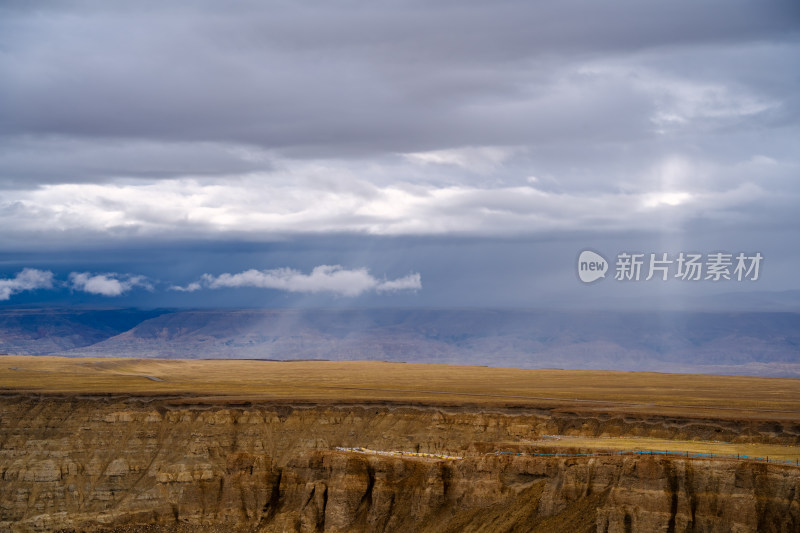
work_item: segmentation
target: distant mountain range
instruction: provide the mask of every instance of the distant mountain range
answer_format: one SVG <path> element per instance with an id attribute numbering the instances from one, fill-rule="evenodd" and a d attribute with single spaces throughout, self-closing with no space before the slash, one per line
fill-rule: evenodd
<path id="1" fill-rule="evenodd" d="M 137 326 L 144 321 L 157 316 L 166 311 L 144 311 L 132 309 L 81 309 L 59 308 L 38 308 L 4 309 L 0 308 L 0 353 L 41 355 L 48 354 L 62 354 L 74 348 L 89 346 L 103 341 Z"/>
<path id="2" fill-rule="evenodd" d="M 128 309 L 0 309 L 0 353 L 108 357 L 213 358 L 372 360 L 484 365 L 529 368 L 571 368 L 741 374 L 800 377 L 800 313 L 738 313 L 499 310 L 321 310 L 162 310 L 144 311 Z"/>

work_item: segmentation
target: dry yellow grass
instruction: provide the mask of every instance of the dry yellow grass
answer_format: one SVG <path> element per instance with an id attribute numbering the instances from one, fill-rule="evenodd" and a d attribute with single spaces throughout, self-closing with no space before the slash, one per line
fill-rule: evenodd
<path id="1" fill-rule="evenodd" d="M 51 393 L 106 393 L 209 396 L 252 400 L 345 401 L 390 401 L 458 404 L 564 406 L 572 408 L 745 419 L 800 420 L 800 380 L 793 379 L 627 372 L 504 369 L 487 367 L 368 362 L 340 362 L 302 361 L 296 362 L 74 358 L 18 356 L 3 356 L 0 360 L 0 390 Z"/>
<path id="2" fill-rule="evenodd" d="M 783 461 L 800 461 L 800 448 L 793 446 L 788 446 L 758 443 L 735 443 L 637 437 L 594 437 L 572 436 L 559 436 L 555 438 L 545 438 L 524 444 L 533 448 L 543 448 L 556 452 L 560 449 L 568 449 L 616 451 L 661 451 L 677 454 L 687 452 L 699 454 L 708 454 L 755 457 L 761 457 Z"/>
<path id="3" fill-rule="evenodd" d="M 461 405 L 483 405 L 488 407 L 531 406 L 571 409 L 747 420 L 800 420 L 800 381 L 795 379 L 624 372 L 507 369 L 482 367 L 371 362 L 335 362 L 313 361 L 285 362 L 253 361 L 126 359 L 2 356 L 0 363 L 0 393 L 169 395 L 183 397 L 190 401 L 392 402 Z M 572 436 L 519 444 L 532 447 L 565 448 L 588 450 L 647 450 L 763 456 L 786 460 L 800 459 L 798 447 L 758 444 L 736 444 L 644 438 L 596 438 Z"/>

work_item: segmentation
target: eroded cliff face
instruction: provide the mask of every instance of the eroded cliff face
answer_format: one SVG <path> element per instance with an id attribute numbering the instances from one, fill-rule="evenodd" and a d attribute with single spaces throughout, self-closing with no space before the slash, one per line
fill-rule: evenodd
<path id="1" fill-rule="evenodd" d="M 481 409 L 385 405 L 237 405 L 163 398 L 33 397 L 19 395 L 0 399 L 0 531 L 288 531 L 311 532 L 380 531 L 574 531 L 622 532 L 645 531 L 800 531 L 800 470 L 792 467 L 749 463 L 620 456 L 571 458 L 485 455 L 481 453 L 499 445 L 548 434 L 629 435 L 797 443 L 798 425 L 778 422 L 738 422 L 506 409 L 489 412 Z M 335 451 L 338 446 L 461 454 L 465 459 L 456 461 L 369 455 Z"/>

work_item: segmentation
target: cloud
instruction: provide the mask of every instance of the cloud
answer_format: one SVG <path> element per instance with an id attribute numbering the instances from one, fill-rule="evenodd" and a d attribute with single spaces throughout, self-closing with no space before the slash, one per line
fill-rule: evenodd
<path id="1" fill-rule="evenodd" d="M 470 147 L 403 154 L 404 157 L 410 161 L 425 165 L 431 164 L 452 165 L 474 172 L 487 173 L 498 168 L 513 155 L 517 148 L 507 147 L 483 146 L 479 147 Z"/>
<path id="2" fill-rule="evenodd" d="M 98 295 L 110 297 L 119 296 L 129 291 L 135 287 L 141 287 L 147 290 L 153 290 L 152 284 L 143 276 L 122 275 L 116 273 L 94 274 L 87 272 L 73 272 L 69 274 L 69 283 L 72 289 Z"/>
<path id="3" fill-rule="evenodd" d="M 236 274 L 225 273 L 218 276 L 204 274 L 200 282 L 193 282 L 185 287 L 173 286 L 172 290 L 192 292 L 204 287 L 212 289 L 252 287 L 302 293 L 331 293 L 342 296 L 355 297 L 370 291 L 381 292 L 395 292 L 421 289 L 421 276 L 417 273 L 393 280 L 381 280 L 374 278 L 366 268 L 348 270 L 338 265 L 323 265 L 315 267 L 309 275 L 290 268 L 263 270 L 250 269 Z"/>
<path id="4" fill-rule="evenodd" d="M 39 289 L 49 289 L 53 287 L 53 272 L 29 268 L 25 268 L 13 278 L 0 279 L 0 301 L 8 300 L 13 295 L 25 291 L 29 291 Z"/>
<path id="5" fill-rule="evenodd" d="M 380 3 L 363 10 L 346 9 L 323 2 L 298 5 L 269 2 L 244 2 L 223 11 L 213 1 L 163 5 L 149 1 L 132 8 L 92 0 L 0 9 L 0 102 L 0 135 L 99 139 L 97 156 L 85 145 L 65 176 L 80 180 L 77 170 L 151 174 L 176 169 L 243 165 L 220 154 L 206 156 L 183 143 L 236 143 L 306 155 L 339 154 L 433 153 L 459 146 L 491 146 L 551 142 L 557 134 L 573 143 L 621 124 L 642 126 L 639 115 L 651 112 L 651 105 L 635 105 L 624 81 L 601 75 L 569 77 L 587 59 L 625 59 L 651 52 L 659 59 L 690 51 L 694 59 L 682 63 L 683 78 L 695 79 L 712 67 L 709 54 L 743 44 L 752 50 L 762 43 L 788 43 L 785 50 L 727 65 L 701 86 L 712 90 L 682 90 L 659 97 L 684 102 L 657 115 L 668 122 L 689 119 L 709 106 L 713 114 L 747 113 L 762 106 L 763 92 L 773 90 L 794 101 L 796 72 L 790 65 L 797 52 L 796 2 L 711 1 L 702 3 L 677 0 L 664 5 L 618 0 L 600 5 L 590 0 L 563 2 L 451 2 L 421 7 L 410 2 Z M 746 75 L 755 88 L 741 104 L 717 106 L 714 101 L 727 95 L 732 82 Z M 47 180 L 46 144 L 25 158 L 33 169 L 20 169 Z M 757 62 L 773 74 L 765 81 L 749 75 Z M 115 141 L 132 144 L 131 150 L 108 147 Z M 638 138 L 640 130 L 627 129 L 627 140 Z M 117 168 L 116 155 L 130 168 Z M 56 152 L 57 162 L 73 157 Z M 146 144 L 164 142 L 165 150 Z M 134 157 L 140 149 L 147 157 Z"/>
<path id="6" fill-rule="evenodd" d="M 375 291 L 382 292 L 388 292 L 410 290 L 417 290 L 421 289 L 421 277 L 419 273 L 415 273 L 404 277 L 393 280 L 383 281 L 378 284 Z"/>
<path id="7" fill-rule="evenodd" d="M 309 4 L 244 1 L 229 9 L 207 0 L 178 4 L 146 1 L 126 8 L 112 2 L 0 2 L 0 175 L 0 247 L 5 250 L 99 249 L 187 242 L 278 242 L 349 234 L 353 236 L 519 237 L 560 238 L 579 232 L 680 232 L 693 223 L 729 232 L 731 240 L 754 227 L 798 228 L 800 158 L 797 152 L 800 66 L 796 1 L 682 0 L 652 6 L 635 0 L 543 2 L 465 0 L 424 5 L 412 2 L 373 3 L 361 10 L 313 0 Z M 324 261 L 345 264 L 378 264 L 340 255 Z M 124 290 L 124 278 L 110 277 L 104 291 Z M 279 260 L 305 268 L 322 263 L 318 256 L 307 261 Z M 245 262 L 219 268 L 237 273 L 253 263 Z M 196 291 L 206 286 L 197 282 L 173 290 Z M 102 271 L 102 267 L 83 264 L 68 269 Z"/>
<path id="8" fill-rule="evenodd" d="M 172 285 L 168 288 L 171 290 L 181 292 L 194 292 L 202 289 L 203 287 L 202 283 L 198 282 L 192 282 L 185 286 Z"/>
<path id="9" fill-rule="evenodd" d="M 511 236 L 585 230 L 614 231 L 636 228 L 657 231 L 663 228 L 663 219 L 653 214 L 662 211 L 680 216 L 671 222 L 713 218 L 724 223 L 740 220 L 759 205 L 772 205 L 771 216 L 761 222 L 779 226 L 798 224 L 793 207 L 787 205 L 800 195 L 789 177 L 796 175 L 797 165 L 785 162 L 766 164 L 748 159 L 745 164 L 725 165 L 686 163 L 654 165 L 611 191 L 590 183 L 584 188 L 552 187 L 549 178 L 530 183 L 522 173 L 519 184 L 418 184 L 401 182 L 377 184 L 350 175 L 345 168 L 327 165 L 328 179 L 342 178 L 334 184 L 322 183 L 315 176 L 303 175 L 304 166 L 271 179 L 255 176 L 232 181 L 164 180 L 149 184 L 79 184 L 47 185 L 33 191 L 18 191 L 6 195 L 6 202 L 0 202 L 0 224 L 13 229 L 0 237 L 0 242 L 28 243 L 35 234 L 37 246 L 49 238 L 56 242 L 83 235 L 85 240 L 141 238 L 151 240 L 234 237 L 265 241 L 291 235 L 343 233 L 378 235 L 460 235 Z M 737 193 L 743 190 L 754 191 L 754 196 Z M 679 231 L 681 226 L 670 225 L 670 231 Z"/>
<path id="10" fill-rule="evenodd" d="M 63 183 L 108 182 L 117 179 L 155 180 L 189 176 L 200 178 L 263 171 L 271 169 L 270 156 L 262 150 L 239 144 L 200 142 L 167 142 L 156 140 L 120 139 L 89 139 L 60 136 L 23 136 L 6 138 L 0 145 L 0 186 L 13 188 L 30 189 L 44 183 Z M 43 153 L 49 154 L 46 158 L 35 156 Z"/>

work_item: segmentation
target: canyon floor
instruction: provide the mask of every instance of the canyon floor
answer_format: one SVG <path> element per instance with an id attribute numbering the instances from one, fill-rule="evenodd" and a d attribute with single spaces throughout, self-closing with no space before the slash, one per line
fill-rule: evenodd
<path id="1" fill-rule="evenodd" d="M 800 379 L 627 372 L 504 369 L 483 367 L 370 362 L 111 359 L 5 356 L 0 359 L 0 531 L 160 531 L 328 531 L 568 531 L 572 532 L 695 531 L 800 531 Z"/>

